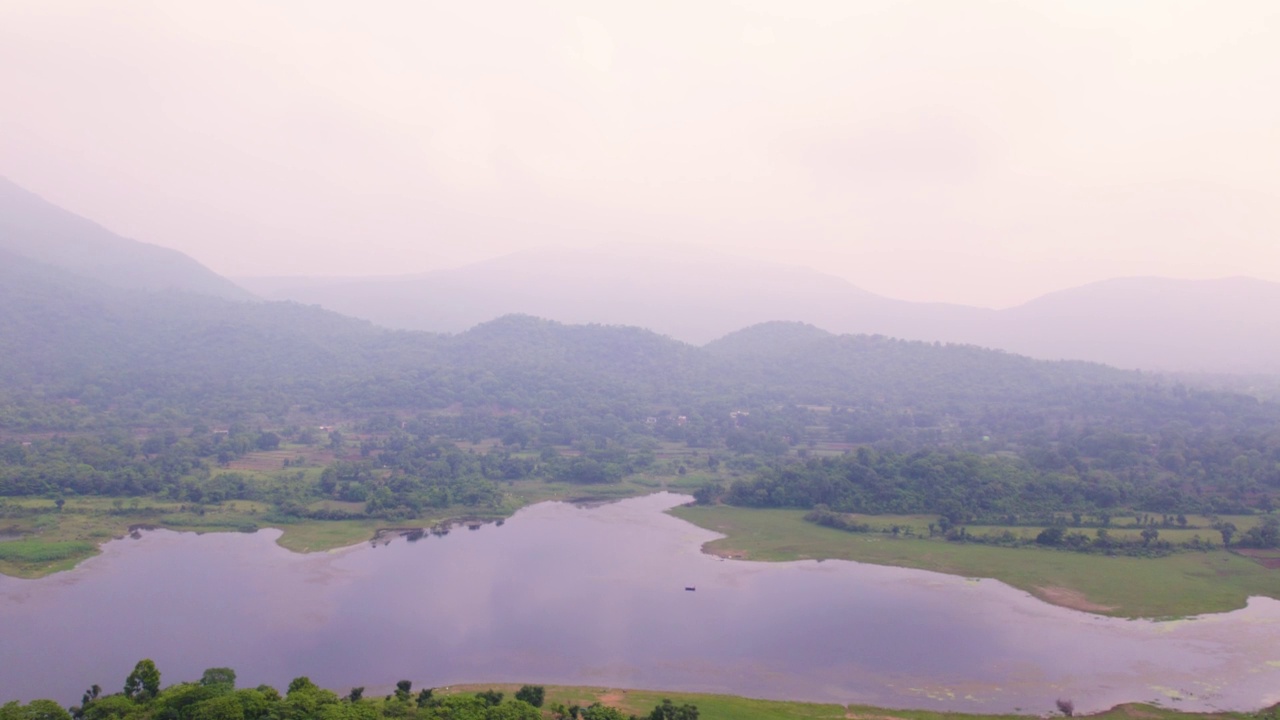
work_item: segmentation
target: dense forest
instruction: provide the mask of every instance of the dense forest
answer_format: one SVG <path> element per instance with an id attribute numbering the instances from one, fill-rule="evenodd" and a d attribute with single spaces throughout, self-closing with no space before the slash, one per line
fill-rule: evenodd
<path id="1" fill-rule="evenodd" d="M 236 688 L 236 672 L 230 668 L 209 668 L 198 681 L 161 686 L 161 673 L 153 661 L 144 658 L 125 679 L 121 693 L 107 693 L 97 684 L 86 690 L 80 704 L 65 710 L 52 700 L 36 700 L 26 704 L 11 702 L 0 706 L 0 720 L 377 720 L 384 717 L 402 720 L 542 720 L 544 708 L 556 720 L 641 720 L 637 715 L 626 715 L 617 709 L 597 702 L 585 707 L 545 702 L 545 689 L 541 686 L 522 686 L 510 699 L 493 689 L 477 693 L 438 694 L 431 688 L 414 691 L 412 681 L 399 680 L 393 693 L 382 698 L 365 697 L 364 688 L 353 688 L 344 696 L 319 687 L 305 676 L 294 679 L 283 694 L 273 687 Z M 649 720 L 697 720 L 699 713 L 695 706 L 664 701 L 643 717 Z"/>
<path id="2" fill-rule="evenodd" d="M 679 467 L 726 483 L 709 497 L 747 506 L 814 507 L 871 513 L 937 513 L 959 522 L 1063 512 L 1249 513 L 1271 511 L 1280 492 L 1280 405 L 1251 396 L 1088 363 L 1039 361 L 970 346 L 900 341 L 876 336 L 836 336 L 798 323 L 769 323 L 741 331 L 701 348 L 635 328 L 565 325 L 523 316 L 504 317 L 455 336 L 389 331 L 315 308 L 286 303 L 239 302 L 176 292 L 148 293 L 108 288 L 18 258 L 0 272 L 0 495 L 155 495 L 195 503 L 250 498 L 273 502 L 284 514 L 303 515 L 314 498 L 364 503 L 364 513 L 381 517 L 414 517 L 427 508 L 495 504 L 502 483 L 529 478 L 602 485 L 653 467 L 659 447 L 691 448 L 700 459 Z M 276 448 L 281 442 L 334 447 L 334 462 L 305 493 L 269 497 L 225 467 L 246 453 Z M 491 440 L 485 451 L 459 447 Z"/>

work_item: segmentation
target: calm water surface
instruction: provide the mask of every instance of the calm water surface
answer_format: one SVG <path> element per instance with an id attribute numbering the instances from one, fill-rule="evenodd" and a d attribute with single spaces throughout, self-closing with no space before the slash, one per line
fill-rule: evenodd
<path id="1" fill-rule="evenodd" d="M 115 691 L 138 658 L 155 658 L 166 683 L 197 679 L 206 666 L 232 666 L 244 687 L 266 682 L 280 688 L 300 674 L 328 687 L 385 686 L 403 678 L 422 686 L 511 681 L 720 692 L 764 697 L 958 710 L 1048 712 L 1057 697 L 1072 698 L 1081 712 L 1139 699 L 1190 709 L 1251 709 L 1280 700 L 1280 602 L 1257 598 L 1239 612 L 1165 623 L 1108 619 L 1050 606 L 1000 583 L 838 561 L 768 564 L 722 560 L 700 553 L 701 544 L 718 536 L 662 513 L 688 497 L 662 494 L 590 508 L 550 502 L 525 509 L 501 526 L 309 555 L 293 554 L 275 545 L 279 532 L 199 535 L 159 531 L 109 543 L 101 555 L 68 572 L 35 581 L 0 577 L 0 698 L 75 700 L 93 682 Z"/>

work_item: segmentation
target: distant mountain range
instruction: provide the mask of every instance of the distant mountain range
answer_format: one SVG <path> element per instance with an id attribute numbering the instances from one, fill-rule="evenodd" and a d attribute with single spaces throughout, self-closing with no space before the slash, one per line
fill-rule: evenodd
<path id="1" fill-rule="evenodd" d="M 23 259 L 38 273 L 42 267 L 126 290 L 175 290 L 233 300 L 292 300 L 393 328 L 456 333 L 508 314 L 530 315 L 565 323 L 639 326 L 692 344 L 705 344 L 748 326 L 775 321 L 803 322 L 837 334 L 874 334 L 905 339 L 972 344 L 1044 359 L 1077 359 L 1146 370 L 1224 373 L 1280 373 L 1280 283 L 1244 278 L 1209 280 L 1123 278 L 1052 293 L 1011 309 L 993 310 L 950 304 L 899 301 L 867 292 L 838 277 L 806 268 L 754 262 L 723 254 L 634 246 L 608 249 L 527 251 L 462 267 L 413 276 L 361 278 L 242 278 L 232 283 L 181 252 L 125 238 L 0 178 L 0 263 Z"/>
<path id="2" fill-rule="evenodd" d="M 251 300 L 253 296 L 229 280 L 213 272 L 190 257 L 178 251 L 122 237 L 89 220 L 50 203 L 0 176 L 0 250 L 116 287 L 143 290 L 174 289 L 238 300 Z"/>
<path id="3" fill-rule="evenodd" d="M 844 280 L 809 269 L 750 262 L 730 256 L 625 248 L 618 250 L 558 250 L 528 251 L 458 268 L 414 276 L 363 278 L 243 278 L 239 283 L 264 297 L 313 304 L 395 328 L 458 332 L 507 313 L 524 313 L 564 322 L 636 325 L 698 345 L 760 322 L 802 321 L 834 333 L 877 334 L 906 339 L 974 344 L 1045 359 L 1082 359 L 1130 368 L 1200 372 L 1280 373 L 1280 284 L 1241 277 L 1215 280 L 1128 278 L 1105 281 L 1049 294 L 1011 309 L 993 310 L 952 304 L 904 302 L 869 293 Z"/>

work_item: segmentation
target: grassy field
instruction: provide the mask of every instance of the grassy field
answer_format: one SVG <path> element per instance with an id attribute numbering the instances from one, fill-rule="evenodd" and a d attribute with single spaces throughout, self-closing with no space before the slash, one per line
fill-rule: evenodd
<path id="1" fill-rule="evenodd" d="M 700 720 L 789 720 L 831 718 L 862 720 L 1025 720 L 1035 715 L 979 715 L 925 711 L 887 709 L 855 705 L 849 706 L 763 700 L 723 695 L 578 687 L 546 686 L 544 709 L 554 703 L 585 706 L 598 702 L 621 709 L 624 713 L 644 717 L 666 698 L 677 705 L 692 704 L 698 708 Z M 1083 716 L 1100 720 L 1251 720 L 1259 716 L 1247 713 L 1190 713 L 1147 705 L 1128 704 L 1098 714 Z M 492 689 L 504 692 L 509 698 L 519 689 L 518 685 L 495 684 L 491 685 L 465 685 L 448 688 L 446 692 L 477 692 Z"/>
<path id="2" fill-rule="evenodd" d="M 1170 527 L 1156 526 L 1161 538 L 1176 543 L 1191 541 L 1197 534 L 1202 540 L 1221 544 L 1220 532 L 1212 527 L 1215 522 L 1232 523 L 1242 533 L 1262 522 L 1265 517 L 1260 515 L 1240 516 L 1225 515 L 1212 517 L 1189 515 L 1187 527 Z M 918 535 L 927 535 L 929 524 L 938 522 L 938 515 L 870 515 L 850 514 L 849 517 L 876 530 L 891 528 L 895 525 L 905 530 L 909 528 Z M 970 533 L 975 535 L 1000 534 L 1008 531 L 1021 538 L 1033 539 L 1044 527 L 1026 526 L 982 525 L 969 527 Z M 1106 528 L 1111 537 L 1120 540 L 1139 540 L 1144 527 L 1132 524 L 1132 517 L 1115 518 L 1113 523 Z M 1092 537 L 1096 530 L 1096 518 L 1085 516 L 1084 521 L 1091 526 L 1077 528 L 1068 526 L 1069 531 L 1080 531 Z"/>
<path id="3" fill-rule="evenodd" d="M 133 526 L 161 527 L 199 532 L 243 530 L 259 526 L 268 507 L 258 503 L 239 501 L 219 506 L 206 506 L 204 515 L 193 512 L 182 512 L 182 504 L 150 498 L 122 501 L 109 498 L 72 498 L 59 513 L 49 499 L 17 498 L 7 501 L 12 505 L 43 510 L 38 514 L 3 519 L 6 532 L 23 536 L 20 540 L 0 542 L 0 573 L 25 578 L 39 577 L 71 568 L 81 561 L 96 554 L 101 543 L 127 534 Z"/>
<path id="4" fill-rule="evenodd" d="M 1038 548 L 1009 548 L 948 542 L 939 539 L 897 538 L 880 534 L 854 534 L 819 526 L 803 521 L 804 511 L 685 506 L 672 510 L 677 517 L 729 536 L 708 544 L 707 551 L 730 557 L 766 561 L 831 558 L 936 571 L 960 576 L 993 578 L 1029 592 L 1051 603 L 1102 614 L 1126 617 L 1174 617 L 1233 610 L 1244 606 L 1247 596 L 1258 595 L 1280 598 L 1280 570 L 1271 570 L 1250 559 L 1225 551 L 1178 554 L 1163 558 L 1109 557 Z"/>

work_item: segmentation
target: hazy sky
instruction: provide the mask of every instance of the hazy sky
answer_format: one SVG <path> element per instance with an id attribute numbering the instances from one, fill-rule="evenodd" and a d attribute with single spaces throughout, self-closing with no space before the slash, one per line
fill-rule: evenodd
<path id="1" fill-rule="evenodd" d="M 1242 274 L 1280 281 L 1280 1 L 1022 0 L 858 0 L 502 1 L 348 0 L 0 0 L 0 175 L 130 237 L 181 249 L 226 275 L 410 273 L 537 246 L 651 242 L 697 245 L 817 267 L 893 297 L 1004 306 L 1053 289 L 1120 275 L 1207 277 Z"/>

